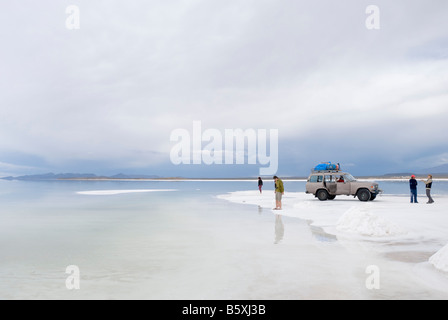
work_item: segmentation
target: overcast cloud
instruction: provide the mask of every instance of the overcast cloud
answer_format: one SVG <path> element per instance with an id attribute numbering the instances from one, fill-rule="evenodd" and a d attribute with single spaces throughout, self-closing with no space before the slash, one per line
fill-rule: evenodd
<path id="1" fill-rule="evenodd" d="M 204 129 L 258 128 L 279 130 L 279 175 L 305 175 L 313 164 L 323 161 L 342 162 L 356 174 L 368 174 L 415 170 L 448 163 L 446 129 L 448 117 L 448 2 L 443 0 L 417 1 L 318 1 L 268 0 L 100 1 L 29 1 L 3 1 L 0 5 L 0 175 L 47 172 L 87 172 L 111 174 L 120 172 L 192 176 L 257 175 L 258 166 L 173 166 L 170 162 L 170 133 L 177 128 L 191 129 L 194 120 L 200 120 Z M 376 4 L 380 10 L 380 30 L 368 30 L 365 25 L 367 5 Z M 74 4 L 80 8 L 80 30 L 66 29 L 66 7 Z"/>

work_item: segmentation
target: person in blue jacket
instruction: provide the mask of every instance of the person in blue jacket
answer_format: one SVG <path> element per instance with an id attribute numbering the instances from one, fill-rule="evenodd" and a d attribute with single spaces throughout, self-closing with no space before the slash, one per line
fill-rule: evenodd
<path id="1" fill-rule="evenodd" d="M 410 180 L 409 180 L 411 196 L 411 203 L 418 203 L 417 198 L 417 187 L 418 183 L 416 179 L 415 180 L 415 175 L 412 175 Z"/>

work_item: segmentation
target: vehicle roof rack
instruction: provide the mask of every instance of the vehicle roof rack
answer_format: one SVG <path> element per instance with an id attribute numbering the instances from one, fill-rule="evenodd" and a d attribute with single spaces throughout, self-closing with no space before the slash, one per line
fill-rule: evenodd
<path id="1" fill-rule="evenodd" d="M 317 170 L 311 169 L 311 172 L 314 173 L 340 173 L 343 171 L 339 170 Z"/>

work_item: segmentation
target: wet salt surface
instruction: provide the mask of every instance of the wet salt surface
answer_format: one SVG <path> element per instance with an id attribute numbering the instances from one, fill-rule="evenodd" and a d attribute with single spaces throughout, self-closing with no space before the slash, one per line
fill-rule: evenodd
<path id="1" fill-rule="evenodd" d="M 447 240 L 437 230 L 444 228 L 443 219 L 434 213 L 440 223 L 433 233 L 418 230 L 419 219 L 402 227 L 408 231 L 404 236 L 375 238 L 337 231 L 335 225 L 342 214 L 353 206 L 358 206 L 358 200 L 348 199 L 323 204 L 303 194 L 285 194 L 285 211 L 279 216 L 272 209 L 273 193 L 266 193 L 262 203 L 250 204 L 252 198 L 259 202 L 258 193 L 243 194 L 244 199 L 221 199 L 230 196 L 239 196 L 227 192 L 247 187 L 245 182 L 223 186 L 221 182 L 184 183 L 85 183 L 0 183 L 2 189 L 0 219 L 0 299 L 416 299 L 447 299 L 448 295 L 445 276 L 423 260 L 428 254 L 437 250 Z M 78 265 L 81 273 L 81 290 L 68 291 L 65 286 L 65 268 L 70 265 Z M 381 288 L 377 290 L 366 289 L 366 267 L 376 264 L 381 272 Z M 79 191 L 132 190 L 175 189 L 178 192 L 149 192 L 117 193 L 99 196 L 78 194 Z M 376 208 L 394 204 L 395 200 L 382 203 L 385 198 L 371 206 L 373 214 L 382 214 Z M 385 218 L 397 224 L 402 220 L 392 215 Z M 431 227 L 429 221 L 422 227 Z"/>
<path id="2" fill-rule="evenodd" d="M 447 250 L 444 246 L 448 241 L 446 230 L 448 226 L 448 218 L 445 213 L 448 202 L 447 196 L 437 196 L 437 205 L 415 204 L 410 204 L 407 196 L 393 196 L 385 195 L 372 202 L 364 203 L 352 198 L 343 196 L 332 201 L 320 202 L 311 195 L 306 195 L 302 193 L 285 193 L 283 205 L 282 215 L 307 220 L 312 231 L 318 230 L 317 239 L 325 241 L 336 241 L 351 252 L 355 248 L 359 255 L 373 255 L 385 260 L 380 264 L 391 266 L 397 263 L 401 263 L 403 268 L 393 272 L 397 278 L 391 281 L 397 289 L 410 281 L 420 282 L 423 278 L 431 281 L 423 281 L 424 285 L 431 287 L 427 294 L 440 291 L 443 300 L 448 290 L 448 275 L 445 271 L 447 264 Z M 221 195 L 218 197 L 236 203 L 253 204 L 265 208 L 270 208 L 275 205 L 270 195 L 260 195 L 252 191 L 241 191 Z M 407 279 L 400 278 L 399 272 L 410 271 Z M 401 297 L 407 296 L 411 292 L 403 292 Z M 374 295 L 375 297 L 386 298 L 386 296 Z M 386 277 L 382 271 L 382 278 Z"/>
<path id="3" fill-rule="evenodd" d="M 84 195 L 116 195 L 121 194 L 138 193 L 159 192 L 163 192 L 178 191 L 174 189 L 150 189 L 146 190 L 144 189 L 140 189 L 138 190 L 105 190 L 85 191 L 81 191 L 77 192 L 77 194 Z"/>

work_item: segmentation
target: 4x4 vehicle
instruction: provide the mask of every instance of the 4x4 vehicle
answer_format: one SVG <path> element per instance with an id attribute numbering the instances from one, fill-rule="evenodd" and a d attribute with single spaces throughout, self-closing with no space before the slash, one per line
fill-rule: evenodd
<path id="1" fill-rule="evenodd" d="M 371 201 L 375 199 L 378 194 L 382 192 L 378 187 L 378 183 L 357 181 L 351 174 L 335 170 L 327 170 L 323 171 L 313 171 L 309 177 L 306 184 L 306 194 L 312 194 L 320 200 L 322 201 L 335 199 L 336 196 L 343 195 L 358 197 L 359 201 Z"/>

